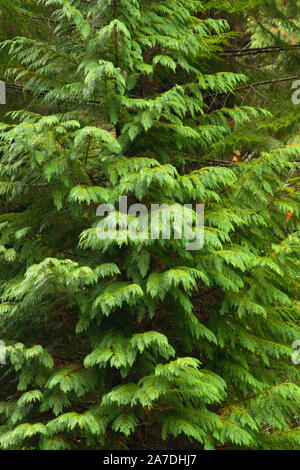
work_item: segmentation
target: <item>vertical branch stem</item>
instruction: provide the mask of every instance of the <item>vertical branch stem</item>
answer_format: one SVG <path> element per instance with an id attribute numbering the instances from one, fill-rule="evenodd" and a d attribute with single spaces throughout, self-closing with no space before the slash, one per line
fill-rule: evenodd
<path id="1" fill-rule="evenodd" d="M 115 24 L 114 37 L 115 57 L 115 66 L 118 67 L 119 67 L 119 59 L 118 40 L 118 30 L 116 25 Z M 116 133 L 117 139 L 121 134 L 121 127 L 119 123 L 118 122 L 115 126 Z M 117 14 L 117 0 L 114 0 L 114 17 L 116 20 Z"/>

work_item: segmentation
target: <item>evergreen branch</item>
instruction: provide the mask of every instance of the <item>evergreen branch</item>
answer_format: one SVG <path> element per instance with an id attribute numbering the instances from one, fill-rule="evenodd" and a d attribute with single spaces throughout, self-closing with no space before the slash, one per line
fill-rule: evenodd
<path id="1" fill-rule="evenodd" d="M 23 91 L 32 94 L 36 94 L 36 92 L 33 90 L 22 85 L 18 84 L 9 83 L 5 82 L 6 88 L 9 89 L 13 89 L 19 91 Z M 40 96 L 45 96 L 50 92 L 47 90 L 39 90 L 37 94 Z"/>
<path id="2" fill-rule="evenodd" d="M 286 77 L 278 79 L 274 79 L 257 82 L 237 88 L 233 89 L 233 93 L 247 89 L 251 89 L 252 88 L 269 84 L 284 83 L 282 82 L 294 81 L 300 79 L 300 75 L 295 75 L 297 76 Z M 37 92 L 20 84 L 6 83 L 6 87 L 9 89 L 13 89 L 19 91 L 24 91 L 33 94 Z M 83 103 L 87 104 L 101 104 L 100 100 L 89 100 Z M 46 96 L 49 92 L 49 90 L 39 90 L 37 93 L 40 96 Z"/>

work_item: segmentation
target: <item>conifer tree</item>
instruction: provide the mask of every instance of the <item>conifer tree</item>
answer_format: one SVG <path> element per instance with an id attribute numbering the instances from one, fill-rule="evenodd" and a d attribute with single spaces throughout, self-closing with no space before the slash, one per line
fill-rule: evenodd
<path id="1" fill-rule="evenodd" d="M 232 29 L 237 32 L 231 43 L 230 48 L 223 52 L 222 57 L 224 61 L 228 61 L 227 65 L 239 73 L 245 73 L 247 77 L 247 85 L 235 98 L 235 104 L 245 104 L 267 108 L 272 114 L 268 128 L 256 135 L 256 146 L 268 148 L 285 143 L 296 141 L 299 134 L 299 116 L 300 109 L 291 98 L 299 86 L 300 74 L 298 65 L 300 56 L 300 4 L 296 1 L 268 0 L 264 2 L 243 2 L 243 18 L 237 12 L 242 10 L 241 2 L 235 2 L 229 18 Z M 242 147 L 251 145 L 248 139 L 253 139 L 253 133 L 249 131 L 249 136 L 244 135 L 244 144 L 241 140 Z"/>
<path id="2" fill-rule="evenodd" d="M 0 332 L 6 347 L 6 365 L 0 366 L 0 446 L 4 449 L 279 449 L 299 448 L 299 375 L 292 343 L 300 338 L 299 313 L 299 191 L 297 173 L 300 148 L 293 139 L 300 133 L 290 105 L 286 117 L 275 116 L 266 102 L 247 103 L 248 59 L 233 64 L 223 53 L 233 47 L 236 36 L 230 28 L 237 12 L 244 12 L 244 30 L 254 42 L 261 37 L 250 16 L 263 2 L 237 2 L 233 12 L 231 2 L 167 0 L 43 0 L 48 37 L 17 36 L 1 43 L 9 57 L 6 79 L 19 85 L 32 99 L 27 107 L 10 112 L 0 126 Z M 124 237 L 121 223 L 116 238 L 102 240 L 97 237 L 97 206 L 108 203 L 117 206 L 120 196 L 127 196 L 129 204 L 175 204 L 180 212 L 184 204 L 205 204 L 205 242 L 202 250 L 187 251 L 186 240 Z M 132 223 L 133 216 L 118 215 L 124 219 Z M 271 69 L 266 59 L 263 75 Z"/>
<path id="3" fill-rule="evenodd" d="M 0 42 L 18 36 L 23 36 L 26 34 L 27 39 L 34 38 L 43 38 L 45 41 L 50 32 L 48 25 L 51 20 L 47 15 L 47 10 L 40 4 L 35 1 L 27 1 L 25 9 L 23 0 L 14 0 L 13 2 L 9 0 L 1 0 L 0 5 Z M 32 98 L 29 94 L 24 94 L 20 93 L 21 88 L 13 83 L 7 83 L 6 91 L 8 105 L 0 105 L 0 121 L 7 120 L 6 113 L 13 109 L 22 109 L 28 106 L 33 107 Z M 10 65 L 10 59 L 5 48 L 0 51 L 0 80 L 5 80 L 5 71 Z M 35 100 L 34 105 L 38 104 Z"/>

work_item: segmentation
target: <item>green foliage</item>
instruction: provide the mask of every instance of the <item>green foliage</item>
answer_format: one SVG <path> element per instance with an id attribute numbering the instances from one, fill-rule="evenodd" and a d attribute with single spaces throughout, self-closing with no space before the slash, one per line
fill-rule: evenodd
<path id="1" fill-rule="evenodd" d="M 146 448 L 215 449 L 299 449 L 299 370 L 292 362 L 292 342 L 300 339 L 299 278 L 299 110 L 280 101 L 277 112 L 267 84 L 260 95 L 246 84 L 272 77 L 274 73 L 292 70 L 292 60 L 284 62 L 287 50 L 270 66 L 270 57 L 266 55 L 259 70 L 249 57 L 237 61 L 219 56 L 223 48 L 241 48 L 250 40 L 253 46 L 264 46 L 263 38 L 273 38 L 272 46 L 284 43 L 282 36 L 276 38 L 265 17 L 270 14 L 272 27 L 287 28 L 297 36 L 298 5 L 292 0 L 286 12 L 275 1 L 127 0 L 75 0 L 46 0 L 22 5 L 31 19 L 37 10 L 43 26 L 36 37 L 19 25 L 18 34 L 6 36 L 1 48 L 10 60 L 5 76 L 25 88 L 31 100 L 8 114 L 0 125 L 0 337 L 6 342 L 7 364 L 0 369 L 0 447 L 4 449 L 89 449 Z M 121 196 L 127 196 L 131 204 L 171 204 L 174 218 L 186 204 L 205 204 L 205 243 L 203 249 L 189 253 L 183 240 L 121 238 L 101 240 L 96 236 L 97 208 L 102 203 L 116 204 Z M 244 12 L 241 37 L 233 33 L 236 15 Z M 286 98 L 291 90 L 280 84 L 273 92 Z"/>

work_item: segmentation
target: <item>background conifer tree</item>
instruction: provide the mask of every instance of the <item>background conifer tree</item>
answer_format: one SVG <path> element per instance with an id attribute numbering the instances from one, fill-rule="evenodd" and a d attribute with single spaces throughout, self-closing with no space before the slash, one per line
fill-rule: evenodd
<path id="1" fill-rule="evenodd" d="M 191 0 L 94 0 L 86 1 L 45 0 L 37 15 L 47 24 L 47 34 L 24 32 L 1 44 L 9 58 L 6 79 L 21 88 L 29 102 L 4 117 L 0 134 L 0 287 L 1 291 L 0 322 L 1 337 L 7 344 L 7 366 L 1 366 L 0 444 L 3 449 L 164 449 L 177 448 L 286 449 L 299 448 L 299 371 L 292 361 L 292 342 L 300 339 L 299 316 L 299 192 L 297 177 L 299 154 L 297 117 L 300 109 L 291 106 L 290 83 L 283 82 L 249 87 L 249 83 L 278 78 L 280 72 L 294 71 L 298 51 L 258 54 L 260 67 L 256 67 L 258 56 L 241 58 L 227 51 L 248 47 L 286 46 L 286 40 L 272 30 L 293 27 L 293 37 L 297 38 L 298 3 L 262 2 L 223 2 Z M 132 238 L 100 241 L 96 235 L 96 208 L 103 203 L 117 204 L 120 195 L 127 196 L 130 204 L 205 204 L 205 246 L 197 252 L 186 251 L 185 240 L 136 240 Z M 276 113 L 276 103 L 261 96 L 286 95 L 287 113 Z M 23 6 L 32 17 L 36 2 Z M 240 35 L 235 34 L 240 13 Z M 270 35 L 275 42 L 263 43 Z M 255 22 L 258 10 L 263 17 Z"/>

